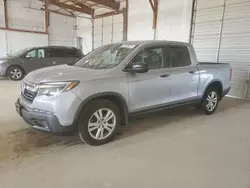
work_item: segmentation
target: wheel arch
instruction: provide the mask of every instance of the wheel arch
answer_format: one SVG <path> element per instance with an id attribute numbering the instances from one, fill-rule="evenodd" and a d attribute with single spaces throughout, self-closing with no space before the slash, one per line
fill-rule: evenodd
<path id="1" fill-rule="evenodd" d="M 25 75 L 25 71 L 20 65 L 12 64 L 14 65 L 10 65 L 7 70 L 6 74 L 8 74 L 8 72 L 10 69 L 10 68 L 14 67 L 18 67 L 22 70 L 24 75 Z"/>
<path id="2" fill-rule="evenodd" d="M 202 97 L 203 99 L 208 89 L 212 87 L 217 87 L 219 89 L 220 99 L 221 100 L 223 93 L 223 86 L 221 80 L 213 80 L 209 82 L 206 87 L 203 93 Z"/>
<path id="3" fill-rule="evenodd" d="M 114 103 L 119 108 L 121 115 L 122 124 L 125 125 L 129 124 L 128 123 L 128 119 L 129 115 L 128 111 L 128 107 L 127 103 L 125 99 L 121 94 L 114 92 L 100 92 L 102 93 L 97 93 L 93 95 L 90 96 L 84 100 L 83 101 L 78 108 L 74 117 L 74 122 L 75 126 L 77 124 L 79 120 L 80 114 L 85 112 L 88 107 L 88 104 L 92 101 L 98 99 L 105 99 L 110 101 Z"/>

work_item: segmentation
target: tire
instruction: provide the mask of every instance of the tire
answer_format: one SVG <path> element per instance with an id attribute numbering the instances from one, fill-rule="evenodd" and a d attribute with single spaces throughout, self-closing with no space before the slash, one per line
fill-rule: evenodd
<path id="1" fill-rule="evenodd" d="M 114 139 L 117 130 L 120 125 L 121 119 L 120 112 L 117 106 L 108 100 L 97 99 L 89 103 L 87 108 L 84 113 L 83 112 L 81 116 L 78 125 L 79 136 L 82 141 L 92 146 L 95 146 L 102 145 L 111 141 Z"/>
<path id="2" fill-rule="evenodd" d="M 218 106 L 220 96 L 218 90 L 219 89 L 215 87 L 212 87 L 208 88 L 203 98 L 201 106 L 205 114 L 210 115 L 214 113 Z"/>
<path id="3" fill-rule="evenodd" d="M 9 68 L 7 72 L 7 75 L 10 79 L 15 81 L 22 80 L 24 76 L 24 71 L 18 66 L 13 66 Z"/>

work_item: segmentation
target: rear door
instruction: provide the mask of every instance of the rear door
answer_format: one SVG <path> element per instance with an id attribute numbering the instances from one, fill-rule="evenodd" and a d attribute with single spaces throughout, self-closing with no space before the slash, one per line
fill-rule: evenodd
<path id="1" fill-rule="evenodd" d="M 75 63 L 75 62 L 83 57 L 83 55 L 80 51 L 75 48 L 67 48 L 69 49 L 64 49 L 63 51 L 63 55 L 65 59 L 65 61 L 68 65 L 69 64 Z"/>
<path id="2" fill-rule="evenodd" d="M 54 48 L 47 48 L 46 50 L 46 54 L 48 58 L 47 65 L 45 66 L 53 66 L 58 65 L 65 64 L 65 61 L 63 57 L 63 52 L 61 48 L 56 48 L 52 47 Z"/>
<path id="3" fill-rule="evenodd" d="M 164 54 L 164 46 L 156 46 L 152 47 L 148 47 L 144 49 L 136 55 L 130 63 L 131 64 L 140 62 L 144 63 L 148 63 L 149 71 L 145 73 L 127 73 L 128 77 L 129 89 L 130 112 L 136 112 L 159 107 L 166 105 L 169 101 L 170 87 L 170 80 L 168 76 L 168 66 Z"/>
<path id="4" fill-rule="evenodd" d="M 62 65 L 65 64 L 73 63 L 75 62 L 82 57 L 82 54 L 77 51 L 79 50 L 76 49 L 63 47 L 61 48 L 48 48 L 47 51 L 48 56 L 50 60 L 49 62 L 48 60 L 48 66 Z"/>
<path id="5" fill-rule="evenodd" d="M 170 46 L 166 48 L 166 53 L 168 58 L 170 75 L 171 80 L 170 89 L 170 103 L 173 103 L 189 101 L 197 98 L 197 94 L 199 81 L 199 73 L 197 68 L 196 65 L 192 65 L 188 49 L 184 46 Z"/>

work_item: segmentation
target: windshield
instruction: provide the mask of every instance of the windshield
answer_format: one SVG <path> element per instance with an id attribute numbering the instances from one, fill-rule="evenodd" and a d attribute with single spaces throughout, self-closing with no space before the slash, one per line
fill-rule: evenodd
<path id="1" fill-rule="evenodd" d="M 23 55 L 23 54 L 31 49 L 32 48 L 27 48 L 20 50 L 13 53 L 9 55 L 10 57 L 19 56 Z"/>
<path id="2" fill-rule="evenodd" d="M 110 45 L 103 46 L 99 48 L 98 48 L 82 59 L 75 64 L 74 66 L 83 67 L 81 68 L 101 69 L 108 69 L 116 67 L 119 64 L 131 53 L 136 46 L 137 45 L 123 44 L 112 44 Z"/>

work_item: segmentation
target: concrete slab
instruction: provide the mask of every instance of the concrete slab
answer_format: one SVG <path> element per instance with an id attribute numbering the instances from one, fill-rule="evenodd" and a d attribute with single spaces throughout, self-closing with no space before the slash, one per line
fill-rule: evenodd
<path id="1" fill-rule="evenodd" d="M 209 188 L 213 187 L 228 188 L 250 188 L 250 136 L 249 115 L 250 103 L 242 100 L 228 98 L 222 101 L 216 113 L 210 116 L 205 115 L 192 108 L 181 108 L 160 113 L 132 121 L 128 126 L 123 128 L 122 134 L 118 135 L 115 141 L 106 145 L 98 147 L 91 147 L 79 142 L 78 137 L 58 137 L 29 129 L 16 114 L 13 103 L 18 95 L 19 83 L 8 81 L 0 82 L 0 89 L 7 92 L 2 92 L 0 96 L 1 109 L 0 130 L 0 187 L 6 188 L 49 187 L 55 187 L 66 188 L 71 187 L 104 188 L 108 187 L 131 188 L 174 187 L 179 188 Z"/>

